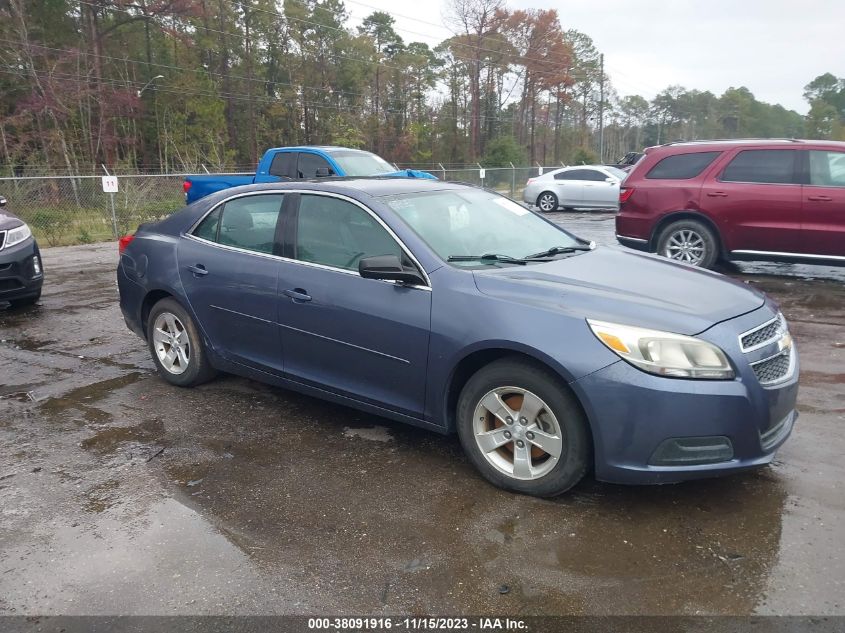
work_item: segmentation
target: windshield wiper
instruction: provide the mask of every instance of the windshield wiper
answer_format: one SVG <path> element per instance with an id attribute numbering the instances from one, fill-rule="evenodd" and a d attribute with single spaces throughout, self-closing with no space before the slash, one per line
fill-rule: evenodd
<path id="1" fill-rule="evenodd" d="M 526 256 L 524 260 L 531 260 L 541 258 L 547 258 L 556 255 L 576 252 L 581 251 L 588 251 L 592 250 L 591 245 L 576 245 L 572 246 L 554 246 L 544 251 Z"/>
<path id="2" fill-rule="evenodd" d="M 447 261 L 452 262 L 474 261 L 489 262 L 500 262 L 524 265 L 528 262 L 526 260 L 505 255 L 491 253 L 487 253 L 482 255 L 452 255 L 447 258 Z"/>

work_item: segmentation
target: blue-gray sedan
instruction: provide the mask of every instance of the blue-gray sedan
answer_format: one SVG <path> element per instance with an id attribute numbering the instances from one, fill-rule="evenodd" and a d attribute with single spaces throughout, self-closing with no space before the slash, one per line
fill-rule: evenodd
<path id="1" fill-rule="evenodd" d="M 465 185 L 422 180 L 362 179 L 247 186 L 216 193 L 122 240 L 118 279 L 122 312 L 129 327 L 146 340 L 161 377 L 185 388 L 206 381 L 222 370 L 345 404 L 371 413 L 445 433 L 456 431 L 470 460 L 490 482 L 511 490 L 545 497 L 562 493 L 577 483 L 591 467 L 599 480 L 628 483 L 662 483 L 732 472 L 767 464 L 793 429 L 799 361 L 783 315 L 765 295 L 719 275 L 649 256 L 588 244 L 506 197 Z"/>

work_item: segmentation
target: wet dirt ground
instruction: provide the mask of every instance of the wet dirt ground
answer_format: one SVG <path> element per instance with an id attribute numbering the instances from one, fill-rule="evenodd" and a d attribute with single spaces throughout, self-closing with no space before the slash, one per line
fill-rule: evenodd
<path id="1" fill-rule="evenodd" d="M 43 253 L 47 280 L 41 305 L 25 310 L 0 310 L 0 614 L 323 614 L 327 613 L 668 614 L 845 614 L 845 269 L 767 264 L 732 267 L 727 271 L 763 289 L 780 301 L 802 353 L 800 418 L 793 435 L 768 469 L 726 478 L 662 487 L 622 487 L 585 480 L 571 494 L 555 500 L 540 500 L 499 491 L 484 482 L 463 457 L 457 441 L 229 375 L 190 391 L 169 386 L 155 375 L 144 344 L 125 328 L 118 308 L 115 282 L 116 244 L 47 249 Z M 602 243 L 613 243 L 612 214 L 556 213 L 554 219 L 579 234 Z"/>

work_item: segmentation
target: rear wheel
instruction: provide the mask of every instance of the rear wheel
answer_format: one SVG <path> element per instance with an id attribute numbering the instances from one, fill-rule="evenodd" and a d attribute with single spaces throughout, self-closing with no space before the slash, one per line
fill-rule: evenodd
<path id="1" fill-rule="evenodd" d="M 160 375 L 171 384 L 186 387 L 194 386 L 210 380 L 217 373 L 209 361 L 199 333 L 192 319 L 179 303 L 169 297 L 156 302 L 149 315 L 147 337 L 152 357 Z"/>
<path id="2" fill-rule="evenodd" d="M 662 231 L 658 240 L 657 249 L 658 254 L 673 260 L 690 265 L 705 268 L 712 268 L 718 258 L 718 241 L 712 230 L 702 222 L 695 220 L 680 220 L 670 224 Z"/>
<path id="3" fill-rule="evenodd" d="M 469 458 L 487 480 L 499 487 L 521 493 L 544 497 L 561 494 L 576 484 L 586 474 L 590 457 L 590 443 L 585 416 L 567 387 L 546 369 L 521 359 L 501 359 L 479 370 L 467 383 L 460 396 L 457 409 L 457 428 L 462 445 Z"/>
<path id="4" fill-rule="evenodd" d="M 537 207 L 543 212 L 552 212 L 557 210 L 559 204 L 557 196 L 551 192 L 547 191 L 540 194 L 537 199 Z"/>

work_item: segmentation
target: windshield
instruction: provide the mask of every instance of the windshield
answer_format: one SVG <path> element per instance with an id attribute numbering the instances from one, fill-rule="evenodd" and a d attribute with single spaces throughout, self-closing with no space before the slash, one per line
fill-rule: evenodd
<path id="1" fill-rule="evenodd" d="M 624 171 L 615 167 L 608 166 L 604 168 L 608 171 L 607 172 L 614 176 L 623 180 L 628 174 Z"/>
<path id="2" fill-rule="evenodd" d="M 339 164 L 346 176 L 361 177 L 370 176 L 395 172 L 395 168 L 382 158 L 372 153 L 361 151 L 343 151 L 339 152 L 331 152 L 330 156 Z"/>
<path id="3" fill-rule="evenodd" d="M 583 243 L 575 237 L 541 218 L 522 206 L 504 197 L 485 191 L 467 189 L 393 195 L 383 199 L 441 258 L 478 256 L 490 254 L 514 258 L 524 258 L 556 247 L 569 248 L 583 248 Z M 505 262 L 472 260 L 453 264 L 464 266 L 482 266 L 500 265 Z"/>

